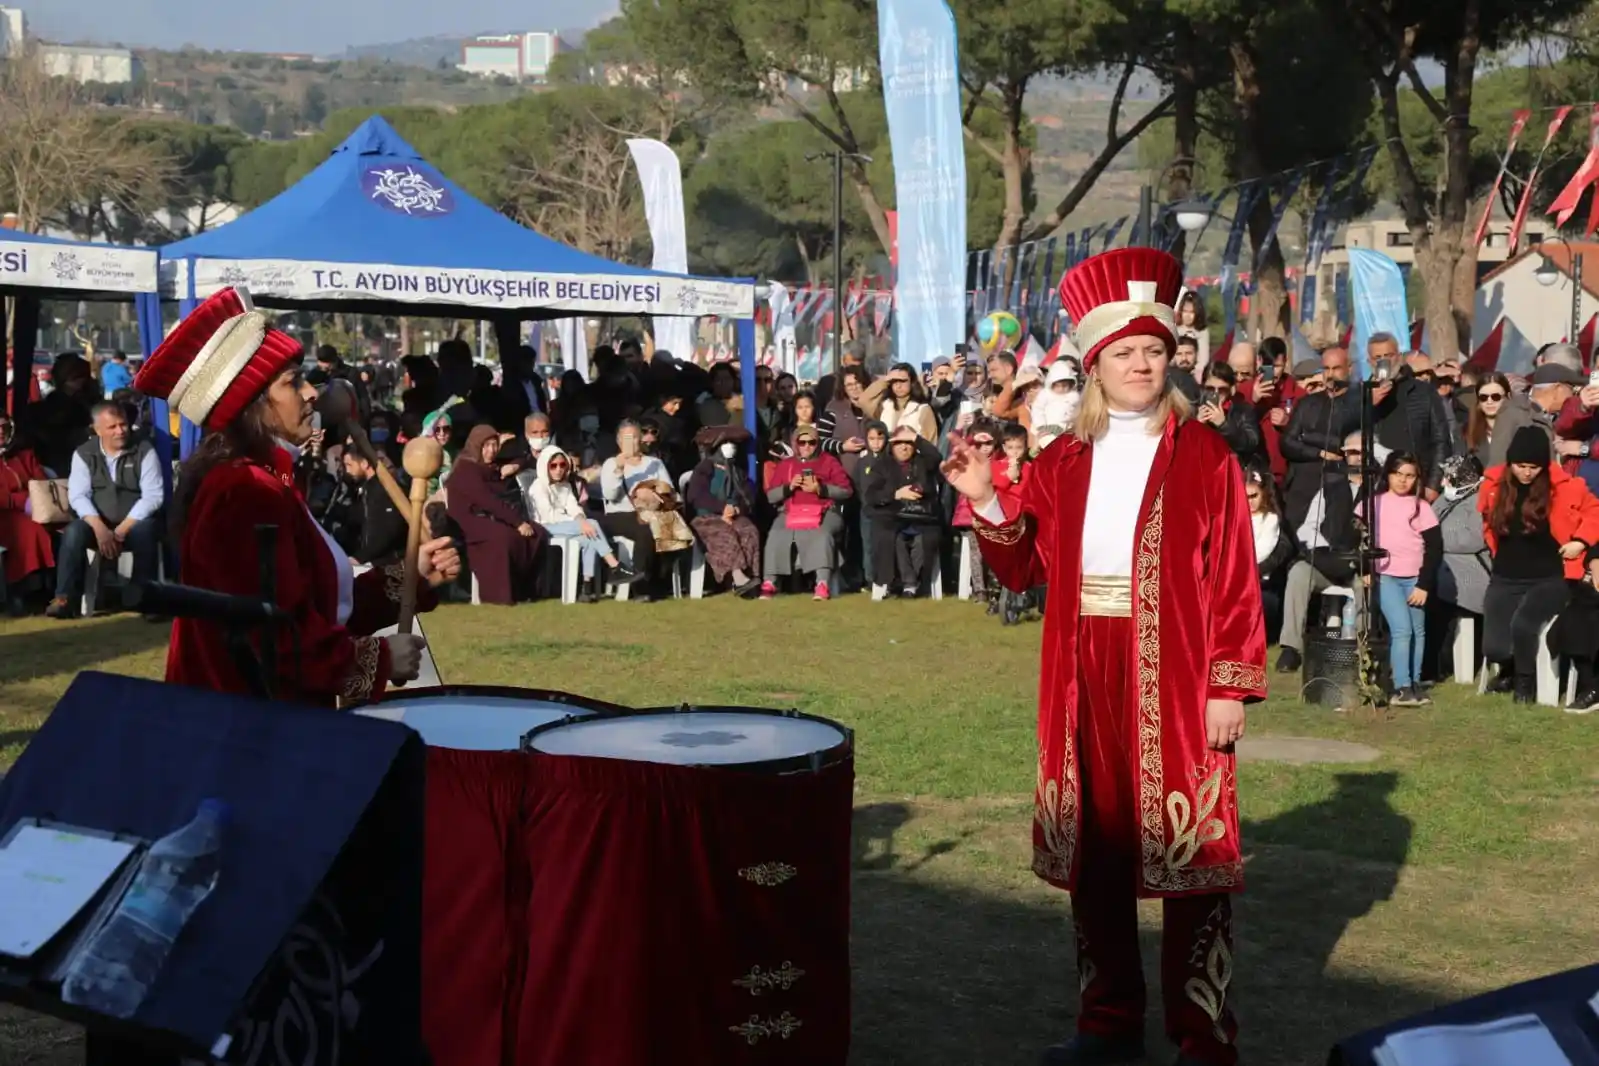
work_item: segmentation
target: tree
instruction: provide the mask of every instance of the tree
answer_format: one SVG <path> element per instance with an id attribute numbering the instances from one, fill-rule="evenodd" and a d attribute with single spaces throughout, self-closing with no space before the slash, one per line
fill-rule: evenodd
<path id="1" fill-rule="evenodd" d="M 110 204 L 141 216 L 159 205 L 175 170 L 159 149 L 134 137 L 134 119 L 112 115 L 90 106 L 81 87 L 66 79 L 50 77 L 34 53 L 6 61 L 0 69 L 0 200 L 17 213 L 21 229 L 34 232 L 47 223 L 65 223 L 72 209 Z M 93 217 L 86 211 L 73 219 L 81 225 Z M 76 229 L 80 236 L 93 237 L 95 232 Z"/>
<path id="2" fill-rule="evenodd" d="M 1476 250 L 1466 233 L 1471 205 L 1474 128 L 1471 122 L 1474 88 L 1483 51 L 1503 48 L 1585 11 L 1588 0 L 1320 0 L 1338 17 L 1347 21 L 1361 44 L 1357 50 L 1376 90 L 1382 132 L 1397 194 L 1426 291 L 1426 321 L 1435 355 L 1469 351 L 1476 283 Z M 1416 141 L 1405 138 L 1400 84 L 1407 83 L 1431 120 L 1426 140 L 1441 144 L 1441 172 L 1435 185 L 1425 185 L 1412 152 Z M 1429 57 L 1442 65 L 1444 78 L 1441 93 L 1425 85 L 1416 62 Z"/>
<path id="3" fill-rule="evenodd" d="M 843 99 L 876 81 L 878 67 L 875 5 L 862 0 L 802 0 L 776 5 L 762 0 L 623 0 L 622 14 L 640 51 L 709 98 L 755 106 L 772 101 L 810 125 L 835 149 L 851 157 L 867 154 Z M 856 157 L 846 161 L 847 180 L 856 192 L 884 252 L 891 244 L 887 218 L 871 166 Z"/>

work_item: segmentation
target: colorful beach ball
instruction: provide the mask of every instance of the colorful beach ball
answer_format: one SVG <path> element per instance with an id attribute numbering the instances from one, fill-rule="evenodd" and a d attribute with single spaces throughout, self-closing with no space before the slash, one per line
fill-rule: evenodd
<path id="1" fill-rule="evenodd" d="M 986 316 L 978 322 L 976 332 L 980 347 L 986 353 L 992 354 L 1003 351 L 1014 351 L 1020 343 L 1022 336 L 1022 328 L 1018 319 L 1011 313 L 1004 311 L 997 311 Z"/>

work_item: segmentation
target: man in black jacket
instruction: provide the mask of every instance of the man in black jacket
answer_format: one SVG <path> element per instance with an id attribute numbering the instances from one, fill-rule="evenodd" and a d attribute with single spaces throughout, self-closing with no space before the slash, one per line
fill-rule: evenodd
<path id="1" fill-rule="evenodd" d="M 1264 455 L 1258 418 L 1252 405 L 1235 399 L 1237 379 L 1235 369 L 1226 363 L 1211 363 L 1206 369 L 1196 419 L 1218 430 L 1245 468 L 1269 472 L 1269 462 Z"/>
<path id="2" fill-rule="evenodd" d="M 1372 335 L 1368 343 L 1368 362 L 1371 380 L 1375 382 L 1371 393 L 1376 441 L 1388 450 L 1416 455 L 1422 463 L 1422 489 L 1427 501 L 1436 499 L 1441 484 L 1442 466 L 1451 453 L 1451 439 L 1435 390 L 1430 382 L 1418 378 L 1400 359 L 1397 341 L 1389 334 L 1380 332 Z"/>
<path id="3" fill-rule="evenodd" d="M 1340 452 L 1343 440 L 1360 427 L 1360 391 L 1349 387 L 1350 365 L 1348 353 L 1343 348 L 1333 347 L 1322 352 L 1324 391 L 1309 396 L 1297 403 L 1279 440 L 1280 449 L 1288 465 L 1284 489 L 1284 517 L 1287 528 L 1298 529 L 1304 522 L 1314 498 L 1322 487 L 1324 465 L 1342 461 Z"/>
<path id="4" fill-rule="evenodd" d="M 359 540 L 351 558 L 353 563 L 381 567 L 401 560 L 404 555 L 408 530 L 406 518 L 398 511 L 388 493 L 377 479 L 375 469 L 354 447 L 345 447 L 343 454 L 343 464 L 346 475 L 358 488 L 358 500 L 355 508 L 359 531 Z"/>

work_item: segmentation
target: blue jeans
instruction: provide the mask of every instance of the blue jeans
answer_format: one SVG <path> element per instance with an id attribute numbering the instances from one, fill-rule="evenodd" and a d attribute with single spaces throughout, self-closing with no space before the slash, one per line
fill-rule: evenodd
<path id="1" fill-rule="evenodd" d="M 82 596 L 87 565 L 87 551 L 97 549 L 97 543 L 92 528 L 84 520 L 76 519 L 64 528 L 57 557 L 56 597 L 73 601 Z M 151 517 L 138 522 L 129 530 L 121 549 L 133 558 L 131 580 L 135 582 L 153 581 L 157 577 L 162 525 L 161 517 Z M 101 566 L 115 568 L 116 564 L 106 560 Z"/>
<path id="2" fill-rule="evenodd" d="M 1378 578 L 1379 586 L 1379 605 L 1390 632 L 1390 659 L 1395 690 L 1413 686 L 1419 678 L 1425 644 L 1425 613 L 1423 608 L 1410 606 L 1406 600 L 1417 587 L 1417 578 L 1382 575 Z"/>
<path id="3" fill-rule="evenodd" d="M 596 531 L 593 537 L 583 535 L 579 521 L 569 521 L 553 523 L 541 523 L 550 537 L 581 537 L 582 573 L 585 578 L 593 578 L 598 559 L 611 555 L 612 550 L 611 545 L 599 529 L 598 524 L 591 521 Z"/>

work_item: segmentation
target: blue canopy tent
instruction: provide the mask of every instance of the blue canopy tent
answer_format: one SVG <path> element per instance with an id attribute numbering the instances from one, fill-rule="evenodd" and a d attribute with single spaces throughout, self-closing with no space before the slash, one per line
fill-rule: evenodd
<path id="1" fill-rule="evenodd" d="M 153 299 L 158 287 L 159 258 L 155 250 L 59 239 L 0 229 L 0 295 L 14 298 L 14 335 L 10 338 L 13 378 L 8 402 L 12 412 L 19 412 L 29 401 L 41 301 L 47 299 L 67 301 Z M 154 443 L 165 464 L 172 454 L 163 404 L 155 421 Z M 147 304 L 139 303 L 141 338 L 152 328 L 160 336 L 159 304 L 155 304 L 158 318 L 151 324 L 143 319 Z M 0 352 L 7 347 L 6 316 L 0 313 Z"/>
<path id="2" fill-rule="evenodd" d="M 390 314 L 410 312 L 492 320 L 503 346 L 517 343 L 520 321 L 583 315 L 719 316 L 739 320 L 739 341 L 748 428 L 754 433 L 755 281 L 693 278 L 617 263 L 573 249 L 520 225 L 470 196 L 433 168 L 380 117 L 373 116 L 352 133 L 323 164 L 274 199 L 227 225 L 162 248 L 161 296 L 180 300 L 183 315 L 220 288 L 243 283 L 261 307 Z M 199 435 L 185 425 L 185 455 Z"/>

